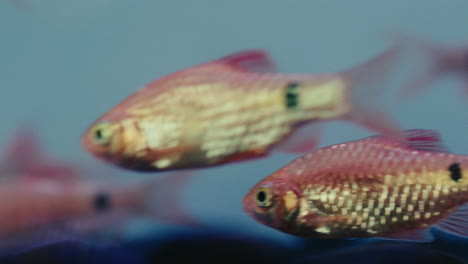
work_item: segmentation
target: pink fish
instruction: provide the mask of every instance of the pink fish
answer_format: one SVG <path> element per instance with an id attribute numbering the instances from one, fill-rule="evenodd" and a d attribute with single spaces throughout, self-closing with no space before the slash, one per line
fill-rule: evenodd
<path id="1" fill-rule="evenodd" d="M 10 163 L 4 163 L 0 183 L 0 250 L 17 248 L 34 243 L 47 241 L 54 238 L 52 234 L 60 234 L 59 239 L 69 233 L 74 237 L 84 237 L 106 230 L 118 229 L 134 216 L 146 217 L 153 220 L 189 226 L 198 226 L 198 223 L 178 202 L 184 188 L 190 178 L 190 174 L 185 172 L 147 180 L 126 182 L 118 181 L 110 182 L 104 178 L 100 181 L 93 177 L 81 175 L 82 171 L 78 170 L 69 163 L 39 161 L 44 154 L 39 147 L 35 134 L 31 131 L 23 130 L 12 142 L 18 149 L 10 148 L 10 152 L 6 156 Z M 20 163 L 23 157 L 26 163 Z"/>
<path id="2" fill-rule="evenodd" d="M 451 154 L 443 147 L 438 133 L 428 130 L 406 130 L 406 144 L 398 142 L 378 136 L 323 148 L 294 160 L 279 170 L 262 180 L 250 190 L 243 200 L 245 211 L 259 222 L 284 232 L 298 236 L 320 238 L 357 238 L 378 237 L 408 240 L 426 241 L 431 240 L 430 226 L 458 235 L 468 237 L 468 156 Z"/>
<path id="3" fill-rule="evenodd" d="M 402 137 L 398 126 L 383 109 L 379 97 L 387 80 L 399 61 L 400 47 L 396 45 L 366 62 L 350 69 L 335 73 L 311 74 L 293 74 L 275 73 L 274 66 L 268 54 L 260 50 L 244 51 L 167 75 L 143 87 L 99 118 L 88 128 L 82 138 L 82 144 L 87 151 L 99 159 L 127 169 L 142 171 L 156 171 L 204 167 L 267 156 L 273 147 L 294 153 L 312 150 L 318 143 L 317 127 L 310 125 L 320 120 L 348 120 L 394 138 Z"/>
<path id="4" fill-rule="evenodd" d="M 400 91 L 398 96 L 402 99 L 411 97 L 423 90 L 429 88 L 437 81 L 446 77 L 454 77 L 460 81 L 461 89 L 463 96 L 468 99 L 468 45 L 448 46 L 450 45 L 440 44 L 421 38 L 401 34 L 397 33 L 395 39 L 402 45 L 406 46 L 411 51 L 411 57 L 413 58 L 412 65 L 416 65 L 412 71 L 413 73 L 410 79 Z"/>

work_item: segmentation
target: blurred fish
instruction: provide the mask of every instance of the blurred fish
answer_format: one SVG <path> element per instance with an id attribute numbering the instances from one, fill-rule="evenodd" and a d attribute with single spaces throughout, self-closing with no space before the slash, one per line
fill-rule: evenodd
<path id="1" fill-rule="evenodd" d="M 343 72 L 318 74 L 287 74 L 275 73 L 273 62 L 265 51 L 257 50 L 240 52 L 168 75 L 156 80 L 137 91 L 94 122 L 82 136 L 82 144 L 87 151 L 98 158 L 124 168 L 140 171 L 155 171 L 202 167 L 266 156 L 272 147 L 281 143 L 280 149 L 294 153 L 312 150 L 318 144 L 318 132 L 312 121 L 325 120 L 349 120 L 393 138 L 401 138 L 401 132 L 396 124 L 383 109 L 379 99 L 386 81 L 399 62 L 400 48 L 396 45 L 366 62 Z"/>
<path id="2" fill-rule="evenodd" d="M 323 148 L 298 158 L 264 179 L 252 188 L 243 201 L 245 211 L 261 223 L 290 234 L 306 237 L 327 238 L 355 238 L 378 237 L 405 240 L 428 241 L 432 240 L 429 228 L 433 226 L 446 232 L 466 237 L 468 236 L 468 207 L 466 203 L 468 199 L 468 156 L 451 154 L 443 147 L 438 132 L 427 130 L 407 130 L 405 144 L 378 136 Z"/>
<path id="3" fill-rule="evenodd" d="M 181 174 L 144 181 L 137 183 L 110 183 L 105 181 L 101 183 L 78 179 L 71 181 L 65 174 L 66 181 L 60 181 L 56 178 L 48 180 L 42 174 L 40 179 L 34 179 L 34 175 L 27 174 L 21 179 L 4 181 L 0 182 L 0 231 L 0 237 L 9 236 L 33 230 L 44 225 L 68 221 L 67 226 L 85 227 L 89 223 L 93 223 L 93 216 L 103 217 L 102 213 L 125 212 L 153 217 L 159 220 L 164 220 L 172 222 L 185 222 L 184 210 L 179 207 L 176 201 L 181 192 L 180 188 L 188 179 L 188 174 Z M 191 223 L 187 220 L 186 224 Z"/>
<path id="4" fill-rule="evenodd" d="M 0 178 L 0 251 L 15 250 L 40 242 L 44 243 L 68 237 L 74 238 L 79 237 L 86 238 L 102 231 L 107 231 L 121 228 L 132 217 L 145 217 L 160 221 L 191 226 L 199 225 L 180 205 L 178 201 L 187 182 L 190 178 L 190 173 L 180 173 L 154 179 L 128 182 L 118 181 L 110 182 L 104 178 L 100 181 L 94 177 L 74 174 L 75 170 L 58 162 L 56 167 L 52 162 L 40 163 L 32 157 L 41 157 L 41 153 L 25 153 L 25 167 L 21 168 L 21 155 L 16 155 L 26 149 L 39 151 L 35 138 L 27 137 L 35 134 L 25 132 L 18 137 L 24 139 L 21 145 L 20 139 L 12 145 L 21 146 L 21 151 L 11 148 L 8 158 L 17 157 L 14 161 L 14 170 L 7 169 L 2 172 L 14 172 L 14 175 L 2 174 Z M 11 164 L 3 162 L 3 168 L 8 168 Z"/>
<path id="5" fill-rule="evenodd" d="M 412 49 L 412 57 L 415 58 L 413 65 L 417 65 L 410 79 L 400 91 L 398 96 L 401 98 L 407 98 L 411 97 L 425 89 L 429 88 L 437 81 L 445 77 L 454 77 L 460 81 L 461 90 L 464 97 L 468 99 L 468 44 L 452 46 L 437 43 L 418 37 L 398 33 L 393 36 L 400 44 Z M 419 65 L 414 63 L 419 61 Z"/>

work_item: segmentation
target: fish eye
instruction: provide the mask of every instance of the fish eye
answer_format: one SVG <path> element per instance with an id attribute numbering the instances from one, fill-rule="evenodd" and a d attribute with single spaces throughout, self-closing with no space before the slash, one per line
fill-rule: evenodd
<path id="1" fill-rule="evenodd" d="M 267 187 L 259 187 L 257 190 L 255 197 L 256 202 L 259 207 L 263 208 L 267 208 L 271 206 L 272 202 L 272 197 L 271 190 Z"/>
<path id="2" fill-rule="evenodd" d="M 96 125 L 91 129 L 90 135 L 94 142 L 95 142 L 100 145 L 104 146 L 109 144 L 111 140 L 111 125 L 108 123 L 100 123 Z"/>

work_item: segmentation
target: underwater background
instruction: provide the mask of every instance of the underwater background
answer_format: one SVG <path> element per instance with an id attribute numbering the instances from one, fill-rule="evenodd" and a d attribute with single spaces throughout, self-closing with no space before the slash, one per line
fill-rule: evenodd
<path id="1" fill-rule="evenodd" d="M 364 61 L 382 51 L 391 44 L 388 37 L 391 32 L 407 33 L 450 45 L 468 43 L 468 1 L 456 0 L 381 1 L 369 0 L 340 1 L 322 0 L 269 1 L 249 0 L 223 1 L 77 0 L 0 0 L 0 146 L 6 146 L 9 139 L 22 124 L 32 123 L 47 150 L 55 156 L 97 168 L 106 167 L 109 182 L 123 178 L 140 178 L 159 177 L 158 173 L 140 173 L 121 170 L 95 160 L 80 147 L 80 137 L 92 121 L 142 86 L 163 75 L 245 49 L 260 48 L 269 51 L 281 72 L 317 72 L 339 71 Z M 392 256 L 409 256 L 396 261 L 404 263 L 420 263 L 409 257 L 412 253 L 422 255 L 427 263 L 453 263 L 446 259 L 436 262 L 440 250 L 468 262 L 468 240 L 438 233 L 434 242 L 427 245 L 413 243 L 373 248 L 372 244 L 382 245 L 379 239 L 351 240 L 305 240 L 288 235 L 257 223 L 242 211 L 241 200 L 252 186 L 299 155 L 274 152 L 267 158 L 197 170 L 182 198 L 184 206 L 200 220 L 213 228 L 210 232 L 191 230 L 173 225 L 135 220 L 125 233 L 129 244 L 103 249 L 70 242 L 60 245 L 48 246 L 46 251 L 32 252 L 17 261 L 30 261 L 52 258 L 59 263 L 78 263 L 107 261 L 145 263 L 181 258 L 184 254 L 192 256 L 188 249 L 196 252 L 191 259 L 207 260 L 216 251 L 223 260 L 243 256 L 237 263 L 258 259 L 257 263 L 267 263 L 292 261 L 342 263 L 386 263 L 373 261 L 385 261 L 382 252 L 398 252 Z M 468 104 L 460 95 L 459 82 L 445 78 L 414 98 L 399 103 L 389 97 L 387 107 L 404 129 L 433 129 L 441 133 L 444 142 L 453 153 L 468 154 Z M 374 133 L 348 122 L 323 122 L 321 146 L 359 139 Z M 363 259 L 325 255 L 331 250 L 351 250 Z M 224 246 L 230 249 L 225 252 L 220 248 Z M 296 260 L 300 256 L 312 258 Z"/>

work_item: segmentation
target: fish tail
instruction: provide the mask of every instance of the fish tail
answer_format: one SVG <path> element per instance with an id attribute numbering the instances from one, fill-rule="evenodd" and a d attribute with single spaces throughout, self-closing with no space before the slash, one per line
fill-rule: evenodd
<path id="1" fill-rule="evenodd" d="M 351 106 L 350 112 L 344 118 L 358 123 L 371 130 L 378 132 L 386 137 L 401 141 L 405 138 L 398 124 L 383 107 L 382 100 L 383 94 L 385 90 L 391 83 L 393 75 L 397 71 L 402 58 L 402 49 L 400 45 L 394 45 L 382 53 L 362 64 L 342 72 L 341 77 L 347 87 L 348 96 Z"/>
<path id="2" fill-rule="evenodd" d="M 401 100 L 414 97 L 417 94 L 429 88 L 431 84 L 441 77 L 444 73 L 446 69 L 442 64 L 443 58 L 443 47 L 442 47 L 422 38 L 417 37 L 397 32 L 392 34 L 391 35 L 392 40 L 402 46 L 405 46 L 407 50 L 412 51 L 407 53 L 407 57 L 406 59 L 411 66 L 408 70 L 409 79 L 403 84 L 401 89 L 397 92 L 397 98 Z"/>
<path id="3" fill-rule="evenodd" d="M 141 192 L 142 196 L 139 208 L 143 216 L 149 217 L 158 221 L 192 227 L 197 227 L 201 225 L 196 219 L 180 202 L 183 196 L 185 188 L 191 178 L 193 173 L 184 171 L 162 176 L 156 176 L 156 178 L 144 183 Z"/>

